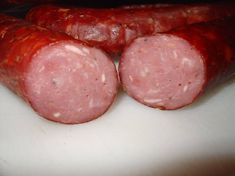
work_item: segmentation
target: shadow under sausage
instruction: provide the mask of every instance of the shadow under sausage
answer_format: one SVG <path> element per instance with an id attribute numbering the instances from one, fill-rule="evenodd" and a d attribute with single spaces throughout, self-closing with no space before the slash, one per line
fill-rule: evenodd
<path id="1" fill-rule="evenodd" d="M 199 159 L 179 160 L 176 161 L 178 162 L 173 162 L 168 165 L 168 167 L 162 169 L 154 172 L 149 175 L 154 176 L 235 176 L 235 156 L 233 155 L 234 156 L 226 155 L 228 156 L 210 157 L 206 157 Z"/>
<path id="2" fill-rule="evenodd" d="M 187 106 L 182 109 L 188 110 L 190 108 L 196 108 L 202 106 L 207 102 L 213 97 L 215 96 L 222 91 L 224 90 L 222 89 L 228 88 L 230 86 L 234 86 L 235 84 L 235 78 L 231 79 L 219 85 L 208 89 L 201 95 L 200 96 L 197 100 L 190 105 Z"/>
<path id="3" fill-rule="evenodd" d="M 112 111 L 123 103 L 124 96 L 126 96 L 126 95 L 120 87 L 119 89 L 116 96 L 114 101 L 110 108 L 109 109 L 107 113 Z"/>

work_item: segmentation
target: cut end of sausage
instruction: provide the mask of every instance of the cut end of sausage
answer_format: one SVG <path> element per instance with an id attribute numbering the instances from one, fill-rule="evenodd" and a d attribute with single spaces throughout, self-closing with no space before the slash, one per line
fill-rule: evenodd
<path id="1" fill-rule="evenodd" d="M 123 88 L 128 94 L 138 101 L 150 107 L 164 109 L 177 109 L 193 102 L 193 101 L 201 92 L 203 88 L 205 80 L 205 72 L 203 60 L 199 52 L 184 39 L 168 34 L 159 34 L 155 36 L 144 37 L 136 39 L 125 51 L 122 56 L 119 67 L 119 72 Z"/>
<path id="2" fill-rule="evenodd" d="M 103 52 L 98 49 L 85 46 L 81 44 L 70 41 L 62 41 L 45 47 L 35 54 L 26 73 L 25 88 L 26 86 L 26 94 L 32 107 L 42 116 L 50 120 L 62 123 L 72 124 L 88 122 L 102 115 L 107 110 L 114 100 L 117 93 L 118 82 L 117 79 L 117 75 L 114 64 L 112 62 Z"/>

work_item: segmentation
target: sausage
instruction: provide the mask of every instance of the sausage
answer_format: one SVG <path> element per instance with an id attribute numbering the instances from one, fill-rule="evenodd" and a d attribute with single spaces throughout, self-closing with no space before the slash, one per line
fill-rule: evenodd
<path id="1" fill-rule="evenodd" d="M 98 9 L 78 8 L 67 8 L 50 5 L 44 5 L 33 8 L 27 13 L 26 18 L 29 21 L 41 26 L 49 28 L 53 30 L 67 33 L 77 39 L 88 42 L 92 45 L 97 46 L 109 53 L 116 54 L 122 52 L 125 46 L 129 44 L 134 39 L 141 36 L 154 34 L 160 32 L 165 32 L 184 25 L 221 18 L 225 16 L 235 16 L 235 3 L 230 3 L 225 3 L 204 4 L 182 5 L 166 5 L 165 7 L 162 5 L 148 6 L 128 8 Z"/>
<path id="2" fill-rule="evenodd" d="M 30 104 L 35 111 L 40 115 L 50 120 L 62 123 L 71 124 L 88 122 L 102 115 L 111 105 L 117 93 L 118 82 L 116 69 L 114 64 L 106 54 L 99 49 L 89 46 L 83 42 L 74 39 L 64 34 L 50 31 L 47 29 L 33 25 L 25 21 L 1 14 L 0 15 L 0 82 L 17 94 Z"/>
<path id="3" fill-rule="evenodd" d="M 231 78 L 235 75 L 235 17 L 226 19 L 189 25 L 170 32 L 137 38 L 126 48 L 120 60 L 119 71 L 121 82 L 125 91 L 132 97 L 141 103 L 150 107 L 171 110 L 177 109 L 185 106 L 193 102 L 208 89 L 217 85 Z"/>
<path id="4" fill-rule="evenodd" d="M 179 4 L 171 4 L 163 3 L 159 3 L 157 4 L 137 4 L 127 5 L 121 6 L 121 8 L 126 9 L 138 9 L 145 8 L 143 9 L 150 8 L 159 8 L 164 7 L 175 6 Z M 182 5 L 181 3 L 180 5 Z"/>

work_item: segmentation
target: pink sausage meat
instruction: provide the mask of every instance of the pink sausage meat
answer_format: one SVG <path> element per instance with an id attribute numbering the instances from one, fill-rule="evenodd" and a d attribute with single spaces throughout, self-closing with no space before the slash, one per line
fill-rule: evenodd
<path id="1" fill-rule="evenodd" d="M 53 121 L 70 124 L 83 123 L 97 118 L 107 111 L 113 102 L 117 93 L 118 83 L 116 69 L 114 64 L 110 58 L 103 52 L 99 49 L 87 45 L 66 35 L 48 30 L 28 23 L 22 20 L 0 14 L 0 83 L 6 86 L 21 97 L 32 106 L 33 109 L 41 116 Z"/>
<path id="2" fill-rule="evenodd" d="M 112 62 L 99 50 L 94 48 L 90 48 L 71 42 L 62 42 L 43 48 L 41 51 L 34 55 L 34 58 L 29 67 L 27 74 L 29 75 L 25 81 L 29 98 L 31 103 L 35 110 L 43 116 L 55 121 L 66 123 L 80 123 L 92 120 L 98 117 L 104 113 L 113 101 L 117 91 L 117 76 Z"/>
<path id="3" fill-rule="evenodd" d="M 195 99 L 210 87 L 215 86 L 229 79 L 235 75 L 235 25 L 235 18 L 191 25 L 185 27 L 171 32 L 138 38 L 133 41 L 125 50 L 120 61 L 119 68 L 119 72 L 123 88 L 129 95 L 141 103 L 154 108 L 166 109 L 170 110 L 180 108 L 192 103 Z"/>

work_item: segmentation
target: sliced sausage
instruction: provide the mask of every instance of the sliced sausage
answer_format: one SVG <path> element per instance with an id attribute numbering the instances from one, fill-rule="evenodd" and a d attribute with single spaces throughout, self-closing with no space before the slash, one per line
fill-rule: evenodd
<path id="1" fill-rule="evenodd" d="M 203 4 L 181 5 L 153 5 L 153 7 L 150 5 L 130 8 L 100 9 L 72 8 L 67 8 L 49 5 L 44 5 L 36 7 L 30 10 L 26 16 L 26 19 L 38 25 L 49 28 L 53 30 L 67 33 L 77 39 L 88 42 L 92 45 L 100 47 L 110 53 L 118 53 L 122 51 L 124 47 L 137 37 L 154 34 L 160 32 L 165 32 L 175 28 L 189 24 L 221 18 L 225 16 L 231 16 L 235 15 L 235 3 L 231 2 L 224 3 Z"/>
<path id="2" fill-rule="evenodd" d="M 220 20 L 216 21 L 191 25 L 168 33 L 160 34 L 137 38 L 127 47 L 121 58 L 119 66 L 119 72 L 123 88 L 129 95 L 141 103 L 154 108 L 167 109 L 177 109 L 192 103 L 195 99 L 210 87 L 215 86 L 227 80 L 235 75 L 235 25 L 235 18 Z"/>
<path id="3" fill-rule="evenodd" d="M 116 71 L 113 63 L 109 57 L 99 49 L 89 46 L 64 34 L 53 32 L 41 27 L 36 26 L 12 17 L 0 15 L 0 82 L 4 84 L 30 104 L 35 111 L 40 115 L 46 118 L 57 122 L 73 124 L 86 122 L 94 119 L 100 116 L 107 110 L 114 100 L 117 93 L 117 88 L 118 84 Z"/>

